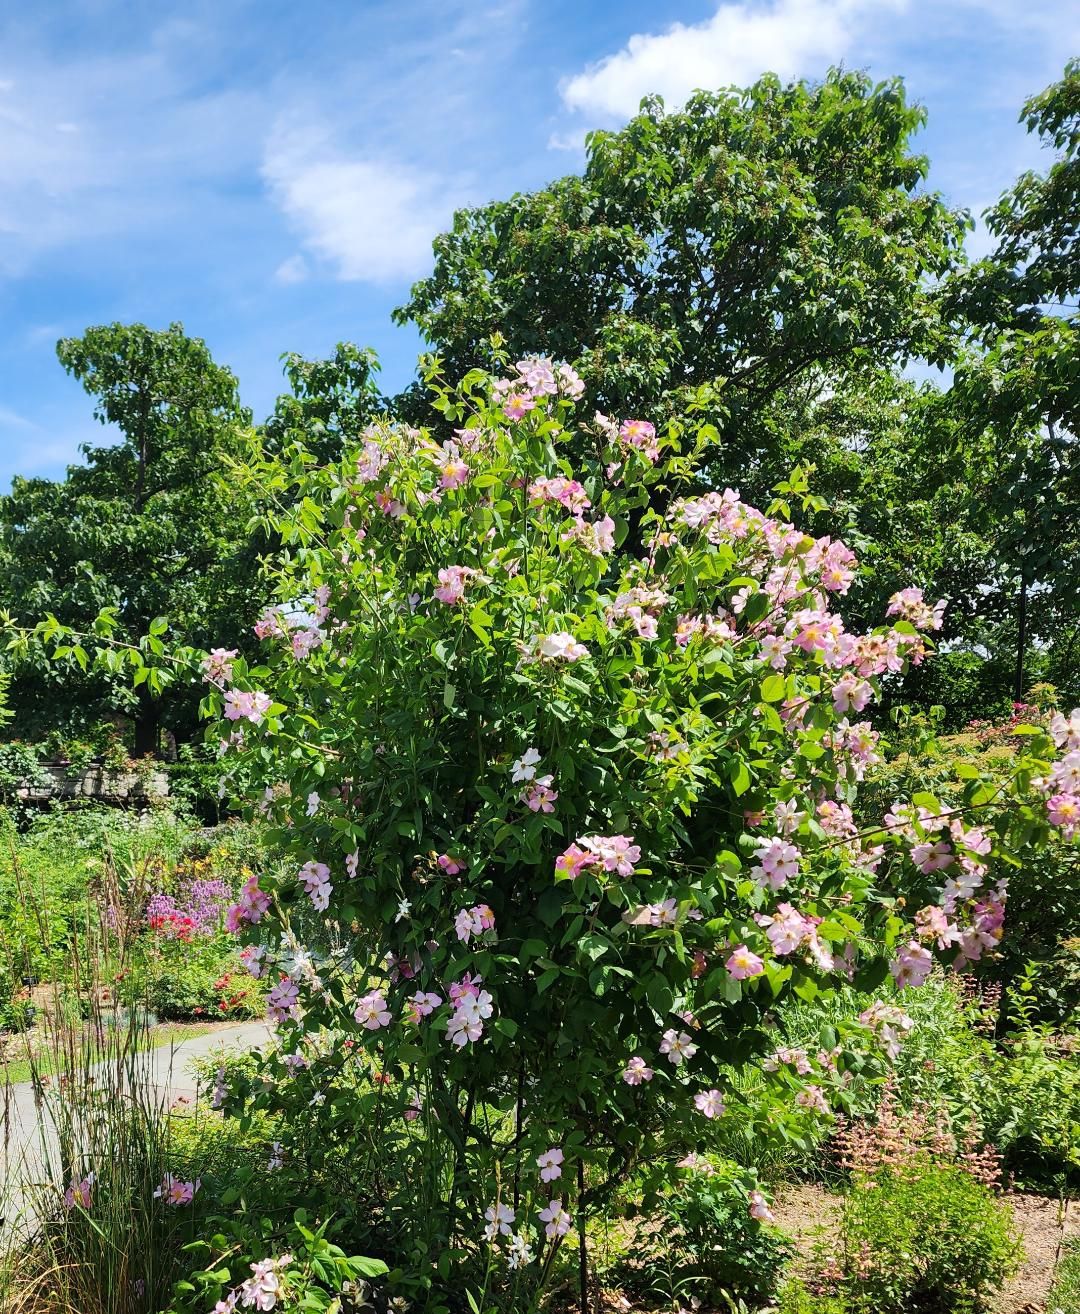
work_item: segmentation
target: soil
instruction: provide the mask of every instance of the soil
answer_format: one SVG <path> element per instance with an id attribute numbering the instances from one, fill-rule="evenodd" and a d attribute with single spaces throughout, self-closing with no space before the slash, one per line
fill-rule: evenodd
<path id="1" fill-rule="evenodd" d="M 1063 1240 L 1080 1235 L 1080 1209 L 1075 1202 L 1066 1208 L 1064 1223 L 1059 1218 L 1059 1201 L 1035 1195 L 1014 1193 L 1008 1196 L 1024 1244 L 1025 1259 L 1021 1270 L 1006 1286 L 991 1307 L 993 1314 L 1041 1314 L 1046 1308 L 1046 1301 Z M 808 1258 L 820 1236 L 829 1234 L 835 1226 L 840 1204 L 840 1198 L 815 1185 L 795 1185 L 784 1188 L 773 1207 L 778 1224 L 795 1238 L 801 1255 Z"/>

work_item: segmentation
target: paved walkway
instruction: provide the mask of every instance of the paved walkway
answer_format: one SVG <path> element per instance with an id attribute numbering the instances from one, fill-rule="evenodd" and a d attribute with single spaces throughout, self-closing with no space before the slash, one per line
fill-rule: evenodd
<path id="1" fill-rule="evenodd" d="M 57 1143 L 50 1110 L 38 1104 L 32 1082 L 15 1083 L 0 1091 L 0 1218 L 6 1217 L 8 1224 L 23 1213 L 21 1200 L 24 1184 L 42 1178 L 46 1160 L 55 1157 L 46 1150 Z M 257 1048 L 270 1038 L 271 1029 L 267 1023 L 257 1022 L 223 1028 L 171 1045 L 140 1051 L 131 1061 L 138 1065 L 140 1090 L 153 1091 L 164 1106 L 183 1096 L 194 1098 L 198 1087 L 192 1068 L 193 1061 L 222 1051 L 241 1052 Z M 97 1070 L 104 1074 L 107 1064 L 102 1063 Z"/>

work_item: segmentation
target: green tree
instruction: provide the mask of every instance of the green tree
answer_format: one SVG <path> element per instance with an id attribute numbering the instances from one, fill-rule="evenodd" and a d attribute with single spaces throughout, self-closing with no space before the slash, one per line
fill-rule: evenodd
<path id="1" fill-rule="evenodd" d="M 1020 698 L 1030 680 L 1033 655 L 1038 654 L 1042 674 L 1069 686 L 1070 695 L 1078 694 L 1075 653 L 1080 632 L 1080 587 L 1075 566 L 1080 550 L 1080 256 L 1076 219 L 1080 196 L 1080 61 L 1068 64 L 1062 79 L 1026 102 L 1020 119 L 1058 155 L 1046 172 L 1027 171 L 984 217 L 998 244 L 991 256 L 950 279 L 949 310 L 968 323 L 972 349 L 957 369 L 954 398 L 967 433 L 979 435 L 986 475 L 980 504 L 994 575 L 989 585 L 1002 599 L 1011 637 L 1014 697 Z"/>
<path id="2" fill-rule="evenodd" d="M 913 356 L 942 361 L 951 354 L 952 336 L 943 327 L 931 282 L 953 267 L 967 220 L 921 189 L 927 165 L 909 146 L 925 112 L 907 102 L 899 80 L 875 85 L 864 74 L 832 71 L 820 84 L 783 84 L 771 74 L 746 91 L 699 92 L 675 113 L 653 96 L 622 131 L 592 133 L 584 175 L 562 178 L 543 190 L 456 213 L 452 230 L 435 239 L 435 268 L 394 316 L 418 324 L 454 379 L 476 364 L 496 364 L 491 338 L 500 334 L 513 358 L 537 352 L 574 361 L 589 387 L 588 402 L 617 417 L 645 415 L 657 423 L 696 402 L 720 430 L 722 442 L 714 464 L 717 479 L 735 480 L 756 497 L 784 473 L 774 433 L 758 419 L 806 375 L 835 375 Z M 419 389 L 402 406 L 416 412 Z"/>
<path id="3" fill-rule="evenodd" d="M 6 607 L 22 622 L 49 613 L 77 629 L 88 630 L 103 608 L 115 611 L 117 640 L 138 642 L 158 617 L 166 618 L 176 638 L 199 643 L 235 640 L 247 629 L 257 606 L 256 555 L 245 526 L 250 509 L 219 478 L 250 418 L 238 401 L 236 378 L 214 362 L 203 341 L 187 336 L 179 323 L 157 332 L 142 325 L 111 324 L 58 343 L 58 358 L 95 400 L 94 417 L 120 431 L 114 445 L 82 447 L 85 464 L 70 467 L 64 481 L 18 478 L 0 504 L 0 549 L 4 564 Z M 20 666 L 12 696 L 23 720 L 31 724 L 89 721 L 119 709 L 133 716 L 136 754 L 156 751 L 162 723 L 181 727 L 194 722 L 196 695 L 176 689 L 160 702 L 145 681 L 132 692 L 107 676 L 49 667 L 45 662 Z"/>
<path id="4" fill-rule="evenodd" d="M 354 441 L 384 406 L 376 384 L 379 363 L 373 350 L 339 342 L 332 357 L 322 360 L 308 360 L 295 352 L 283 355 L 284 369 L 291 391 L 278 397 L 273 414 L 262 427 L 267 450 L 280 451 L 302 435 L 309 450 L 322 462 L 337 459 L 345 443 Z"/>

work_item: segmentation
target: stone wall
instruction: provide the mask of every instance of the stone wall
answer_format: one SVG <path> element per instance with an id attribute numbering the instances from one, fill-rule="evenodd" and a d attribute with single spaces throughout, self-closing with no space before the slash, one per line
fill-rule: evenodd
<path id="1" fill-rule="evenodd" d="M 87 799 L 119 806 L 165 798 L 169 792 L 168 774 L 163 770 L 135 771 L 114 770 L 99 764 L 93 764 L 72 776 L 66 763 L 44 762 L 43 766 L 53 779 L 51 783 L 19 789 L 18 796 L 32 803 L 43 803 L 53 800 Z"/>

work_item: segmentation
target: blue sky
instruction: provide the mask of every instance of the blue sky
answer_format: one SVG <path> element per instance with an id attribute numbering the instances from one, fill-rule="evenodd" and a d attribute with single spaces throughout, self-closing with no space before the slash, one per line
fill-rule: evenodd
<path id="1" fill-rule="evenodd" d="M 0 13 L 0 488 L 15 474 L 59 476 L 84 440 L 103 441 L 86 396 L 55 362 L 55 340 L 95 323 L 140 320 L 158 328 L 178 319 L 239 375 L 243 399 L 261 419 L 280 389 L 280 353 L 326 354 L 339 339 L 375 346 L 383 360 L 386 387 L 406 382 L 420 344 L 412 332 L 392 326 L 388 314 L 430 265 L 430 241 L 460 205 L 501 197 L 581 167 L 584 132 L 626 121 L 642 95 L 657 89 L 676 104 L 695 86 L 745 84 L 769 68 L 785 76 L 820 76 L 832 62 L 902 77 L 931 115 L 919 145 L 933 160 L 931 182 L 953 202 L 979 212 L 1024 168 L 1040 165 L 1040 152 L 1016 120 L 1023 99 L 1059 76 L 1067 56 L 1080 53 L 1079 0 L 407 0 L 188 0 L 182 5 L 109 0 L 37 0 Z"/>

